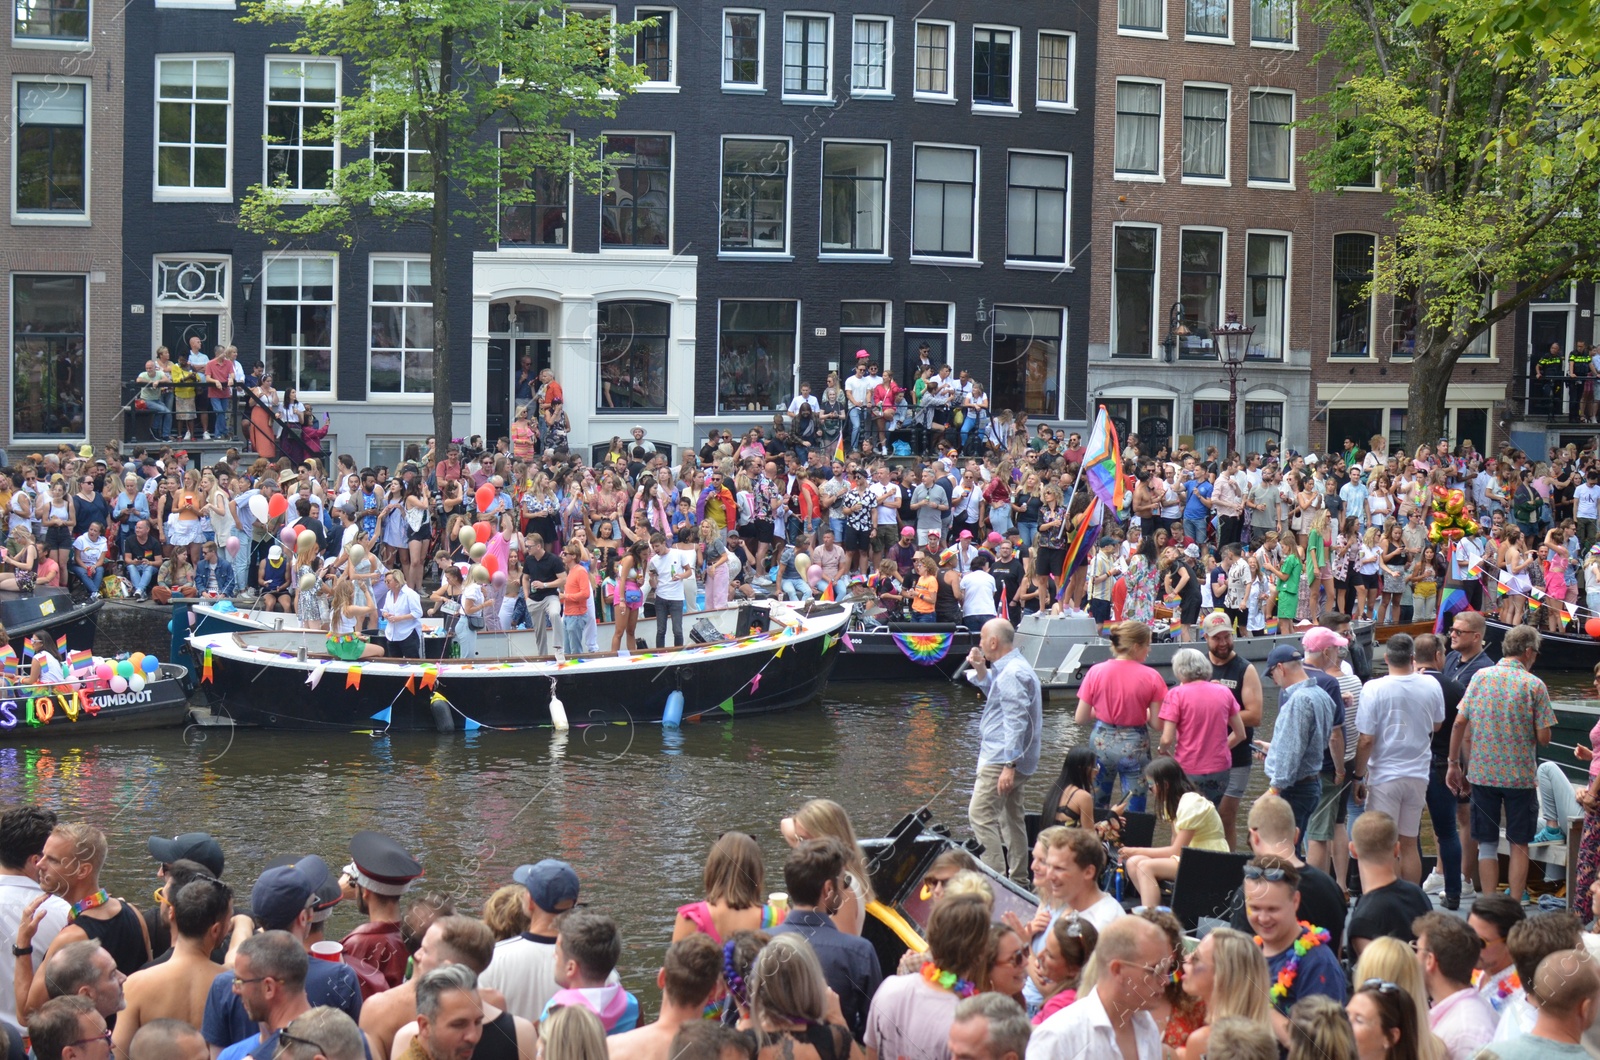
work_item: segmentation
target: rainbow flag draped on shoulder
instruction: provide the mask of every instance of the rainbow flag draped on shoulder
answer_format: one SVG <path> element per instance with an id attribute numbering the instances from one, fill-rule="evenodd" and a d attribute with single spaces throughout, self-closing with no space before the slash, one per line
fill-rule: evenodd
<path id="1" fill-rule="evenodd" d="M 1110 422 L 1105 408 L 1100 406 L 1085 451 L 1080 474 L 1080 482 L 1086 482 L 1099 501 L 1104 504 L 1119 521 L 1123 518 L 1126 490 L 1119 444 L 1114 427 Z"/>
<path id="2" fill-rule="evenodd" d="M 1077 567 L 1088 562 L 1100 533 L 1103 516 L 1103 508 L 1099 496 L 1091 498 L 1082 520 L 1077 529 L 1068 539 L 1065 546 L 1063 565 L 1058 581 L 1058 598 L 1065 595 L 1069 578 Z"/>

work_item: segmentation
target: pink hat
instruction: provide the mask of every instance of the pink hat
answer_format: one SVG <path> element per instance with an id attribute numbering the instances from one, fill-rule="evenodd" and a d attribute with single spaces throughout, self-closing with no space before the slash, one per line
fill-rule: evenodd
<path id="1" fill-rule="evenodd" d="M 1004 539 L 1000 533 L 996 532 L 990 532 L 986 539 L 986 544 L 995 545 L 1001 543 Z"/>
<path id="2" fill-rule="evenodd" d="M 1303 647 L 1306 651 L 1317 652 L 1332 647 L 1344 648 L 1348 643 L 1347 639 L 1341 636 L 1330 629 L 1320 626 L 1313 626 L 1303 636 Z"/>
<path id="3" fill-rule="evenodd" d="M 910 536 L 914 536 L 915 530 L 911 527 L 907 526 L 902 528 L 900 532 L 900 536 L 905 537 Z"/>
<path id="4" fill-rule="evenodd" d="M 970 530 L 962 530 L 958 536 L 958 540 L 970 540 L 974 537 Z"/>
<path id="5" fill-rule="evenodd" d="M 868 359 L 870 355 L 866 349 L 859 349 L 856 354 L 856 359 L 861 360 Z"/>

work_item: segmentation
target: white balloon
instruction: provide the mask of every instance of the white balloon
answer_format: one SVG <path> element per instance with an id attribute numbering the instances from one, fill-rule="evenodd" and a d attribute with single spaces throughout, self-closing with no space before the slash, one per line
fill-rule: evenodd
<path id="1" fill-rule="evenodd" d="M 142 675 L 136 673 L 132 678 L 128 679 L 128 686 L 129 690 L 135 693 L 141 692 L 145 689 L 146 681 Z"/>
<path id="2" fill-rule="evenodd" d="M 248 507 L 256 519 L 264 522 L 269 519 L 268 510 L 268 500 L 264 497 L 259 495 L 250 499 Z"/>

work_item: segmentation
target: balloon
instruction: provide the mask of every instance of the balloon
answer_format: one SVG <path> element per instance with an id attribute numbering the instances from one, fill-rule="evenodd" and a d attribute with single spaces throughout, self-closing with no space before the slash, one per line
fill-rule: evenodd
<path id="1" fill-rule="evenodd" d="M 1600 617 L 1588 619 L 1584 627 L 1586 632 L 1592 637 L 1600 639 Z"/>
<path id="2" fill-rule="evenodd" d="M 479 512 L 487 511 L 494 503 L 496 498 L 495 488 L 489 484 L 485 484 L 477 489 L 475 495 L 476 507 Z"/>
<path id="3" fill-rule="evenodd" d="M 477 538 L 471 526 L 462 526 L 458 533 L 458 538 L 459 542 L 463 548 L 470 548 Z"/>
<path id="4" fill-rule="evenodd" d="M 95 672 L 98 679 L 103 682 L 109 681 L 113 676 L 115 671 L 109 662 L 101 661 L 95 666 Z"/>
<path id="5" fill-rule="evenodd" d="M 146 655 L 142 662 L 142 669 L 148 674 L 154 674 L 158 672 L 160 663 L 154 656 Z"/>
<path id="6" fill-rule="evenodd" d="M 268 518 L 276 518 L 286 513 L 288 508 L 288 500 L 283 494 L 279 493 L 274 495 L 268 503 Z"/>
<path id="7" fill-rule="evenodd" d="M 240 539 L 236 536 L 230 535 L 225 546 L 225 550 L 230 557 L 236 556 L 239 551 L 241 546 Z"/>
<path id="8" fill-rule="evenodd" d="M 312 592 L 316 586 L 316 576 L 314 572 L 308 570 L 303 572 L 299 580 L 298 585 L 299 592 L 304 593 Z"/>
<path id="9" fill-rule="evenodd" d="M 468 550 L 469 557 L 475 562 L 482 560 L 487 550 L 487 546 L 483 543 L 475 541 Z"/>
<path id="10" fill-rule="evenodd" d="M 350 564 L 357 565 L 361 563 L 367 556 L 367 551 L 365 547 L 359 544 L 351 544 L 348 550 L 348 556 Z"/>
<path id="11" fill-rule="evenodd" d="M 127 680 L 118 674 L 110 679 L 110 686 L 113 692 L 118 693 L 122 693 L 127 691 L 129 686 Z"/>
<path id="12" fill-rule="evenodd" d="M 132 668 L 136 671 L 141 670 L 144 657 L 144 653 L 140 652 L 132 652 L 128 660 Z"/>
<path id="13" fill-rule="evenodd" d="M 259 495 L 250 499 L 248 507 L 255 519 L 263 522 L 270 518 L 269 513 L 269 507 L 267 499 Z"/>
<path id="14" fill-rule="evenodd" d="M 474 523 L 472 530 L 476 541 L 486 543 L 492 535 L 493 531 L 490 525 L 486 522 Z"/>
<path id="15" fill-rule="evenodd" d="M 133 668 L 132 663 L 128 660 L 122 660 L 117 663 L 116 668 L 117 674 L 123 678 L 127 678 L 133 676 Z"/>
<path id="16" fill-rule="evenodd" d="M 286 548 L 293 549 L 295 546 L 297 534 L 295 527 L 286 525 L 279 531 L 279 538 Z"/>
<path id="17" fill-rule="evenodd" d="M 316 535 L 311 529 L 301 529 L 296 537 L 295 543 L 297 548 L 316 544 Z"/>
<path id="18" fill-rule="evenodd" d="M 492 576 L 499 572 L 499 561 L 497 557 L 493 555 L 489 555 L 483 558 L 483 565 L 490 575 Z"/>
<path id="19" fill-rule="evenodd" d="M 135 693 L 143 692 L 146 685 L 146 681 L 144 677 L 140 675 L 136 675 L 127 681 L 129 690 Z"/>

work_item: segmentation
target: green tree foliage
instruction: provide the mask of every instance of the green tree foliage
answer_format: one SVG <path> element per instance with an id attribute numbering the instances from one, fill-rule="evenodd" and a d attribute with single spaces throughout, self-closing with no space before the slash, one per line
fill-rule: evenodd
<path id="1" fill-rule="evenodd" d="M 286 181 L 252 187 L 241 200 L 240 225 L 280 244 L 331 234 L 345 248 L 356 244 L 364 224 L 422 226 L 430 235 L 433 348 L 432 380 L 434 431 L 442 446 L 452 433 L 449 290 L 446 253 L 451 241 L 495 232 L 500 208 L 535 202 L 534 170 L 571 177 L 593 191 L 607 179 L 597 141 L 569 134 L 574 121 L 615 117 L 619 102 L 646 77 L 632 61 L 632 41 L 645 22 L 615 25 L 546 0 L 261 0 L 247 4 L 242 21 L 286 26 L 292 36 L 285 46 L 300 55 L 341 57 L 358 82 L 323 123 L 303 131 L 304 141 L 337 141 L 343 153 L 328 188 L 309 193 L 289 188 Z M 410 148 L 409 167 L 402 167 L 399 146 Z"/>
<path id="2" fill-rule="evenodd" d="M 1484 22 L 1499 0 L 1471 0 L 1411 8 L 1399 0 L 1316 0 L 1312 12 L 1327 36 L 1322 57 L 1341 64 L 1339 84 L 1314 102 L 1307 124 L 1317 135 L 1308 159 L 1314 187 L 1324 191 L 1363 182 L 1376 170 L 1394 198 L 1395 233 L 1379 246 L 1372 288 L 1415 301 L 1418 317 L 1408 424 L 1411 438 L 1443 437 L 1447 388 L 1456 363 L 1476 338 L 1539 294 L 1593 274 L 1600 259 L 1600 175 L 1584 132 L 1600 113 L 1600 97 L 1568 74 L 1574 63 L 1591 60 L 1555 47 L 1524 47 L 1516 32 L 1484 33 Z"/>

